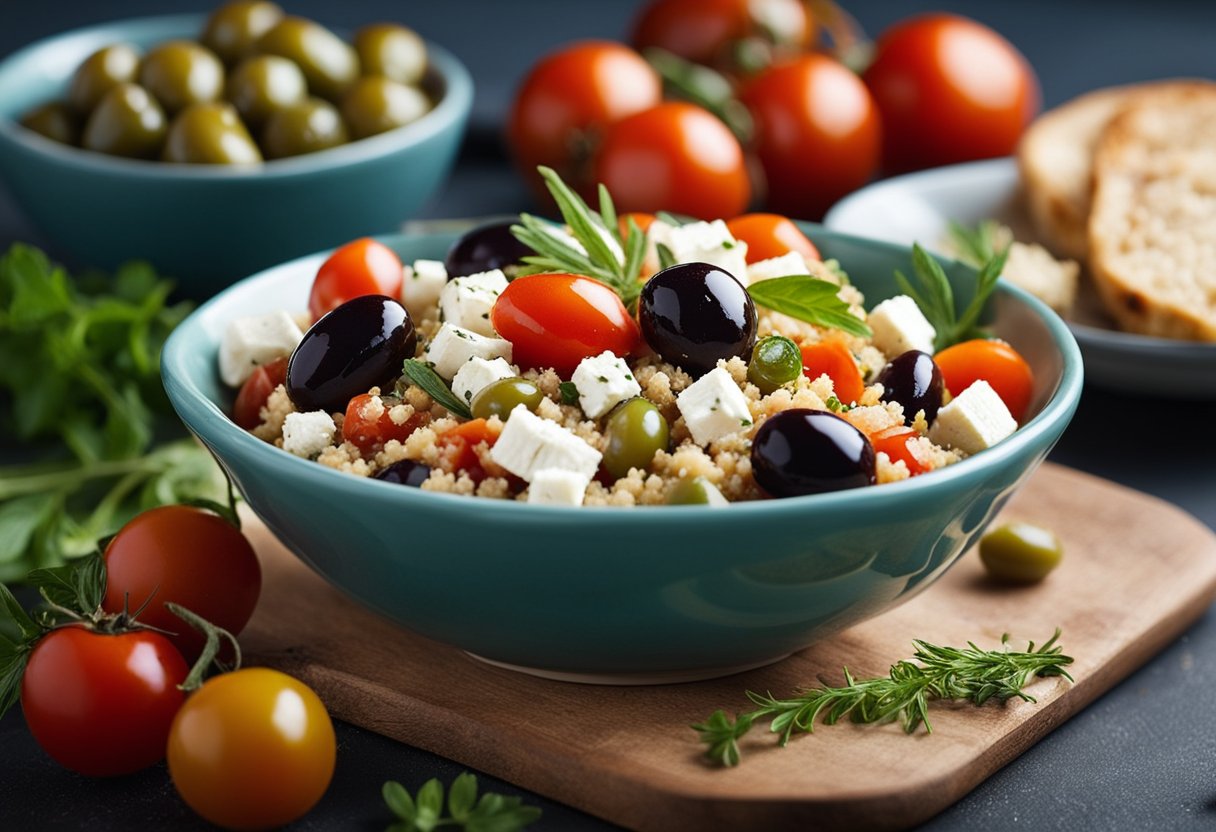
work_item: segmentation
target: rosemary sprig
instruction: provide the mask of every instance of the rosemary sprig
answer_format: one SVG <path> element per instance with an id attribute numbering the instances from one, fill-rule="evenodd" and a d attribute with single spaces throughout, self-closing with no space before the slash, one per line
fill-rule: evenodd
<path id="1" fill-rule="evenodd" d="M 985 335 L 977 323 L 989 297 L 995 288 L 1006 261 L 1008 250 L 1002 250 L 984 262 L 978 274 L 974 296 L 962 315 L 958 315 L 951 286 L 940 264 L 919 245 L 913 244 L 913 263 L 919 287 L 915 286 L 899 271 L 895 271 L 895 278 L 902 291 L 913 299 L 936 330 L 935 347 L 939 351 L 958 342 Z"/>
<path id="2" fill-rule="evenodd" d="M 948 236 L 958 254 L 958 259 L 978 269 L 998 255 L 1000 251 L 1008 249 L 1008 242 L 1001 246 L 1001 224 L 991 219 L 982 221 L 972 228 L 951 220 L 948 224 Z"/>
<path id="3" fill-rule="evenodd" d="M 1060 630 L 1037 649 L 1032 641 L 1024 652 L 1008 650 L 1008 634 L 1002 637 L 1002 649 L 985 651 L 969 641 L 967 648 L 941 647 L 916 639 L 913 659 L 897 661 L 885 678 L 858 680 L 844 667 L 845 685 L 838 687 L 817 687 L 789 700 L 748 691 L 747 696 L 758 708 L 731 718 L 718 709 L 706 721 L 692 726 L 707 746 L 706 754 L 714 764 L 736 766 L 741 758 L 737 742 L 758 722 L 769 719 L 771 732 L 780 735 L 779 744 L 785 746 L 795 732 L 813 733 L 816 720 L 831 726 L 846 716 L 854 723 L 884 723 L 900 719 L 906 732 L 912 734 L 922 725 L 931 733 L 927 704 L 932 700 L 967 700 L 980 707 L 990 700 L 1002 702 L 1014 697 L 1031 703 L 1037 701 L 1022 689 L 1035 677 L 1062 677 L 1073 681 L 1065 667 L 1074 661 L 1057 644 Z"/>
<path id="4" fill-rule="evenodd" d="M 417 359 L 405 359 L 403 366 L 403 374 L 409 381 L 423 390 L 437 403 L 458 417 L 469 419 L 472 415 L 467 403 L 459 400 L 444 381 L 428 363 Z"/>

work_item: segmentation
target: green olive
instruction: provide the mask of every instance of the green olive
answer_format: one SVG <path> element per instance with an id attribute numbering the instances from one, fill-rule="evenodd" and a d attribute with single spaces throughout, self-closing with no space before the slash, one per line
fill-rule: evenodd
<path id="1" fill-rule="evenodd" d="M 254 53 L 257 41 L 284 17 L 282 7 L 266 0 L 235 0 L 216 9 L 207 20 L 200 41 L 227 64 L 231 65 Z"/>
<path id="2" fill-rule="evenodd" d="M 383 77 L 364 77 L 343 97 L 341 111 L 349 127 L 353 137 L 357 139 L 374 135 L 409 124 L 428 112 L 431 107 L 429 99 L 419 89 L 401 84 Z"/>
<path id="3" fill-rule="evenodd" d="M 422 79 L 427 66 L 427 56 L 425 42 L 416 32 L 399 24 L 383 23 L 365 26 L 356 32 L 353 42 L 361 63 L 363 74 L 367 76 L 381 76 L 405 85 L 417 85 Z"/>
<path id="4" fill-rule="evenodd" d="M 38 133 L 51 140 L 71 145 L 80 144 L 80 123 L 75 113 L 65 102 L 49 102 L 25 114 L 20 121 L 23 126 Z"/>
<path id="5" fill-rule="evenodd" d="M 346 128 L 336 108 L 327 102 L 317 98 L 309 99 L 273 112 L 267 120 L 261 135 L 263 151 L 268 159 L 273 159 L 301 155 L 323 150 L 346 143 L 349 139 Z"/>
<path id="6" fill-rule="evenodd" d="M 748 369 L 748 380 L 766 395 L 786 384 L 795 380 L 803 371 L 801 351 L 791 339 L 778 335 L 772 335 L 758 341 L 754 347 Z"/>
<path id="7" fill-rule="evenodd" d="M 124 83 L 133 83 L 137 80 L 140 58 L 139 52 L 129 44 L 116 44 L 99 49 L 88 57 L 77 67 L 69 85 L 68 102 L 82 116 L 87 117 L 100 102 L 103 96 L 114 87 Z"/>
<path id="8" fill-rule="evenodd" d="M 142 86 L 126 83 L 111 89 L 98 104 L 86 123 L 82 139 L 82 146 L 90 150 L 115 155 L 137 158 L 156 158 L 164 142 L 167 128 L 166 116 L 158 102 Z"/>
<path id="9" fill-rule="evenodd" d="M 189 106 L 176 117 L 170 126 L 163 155 L 164 161 L 180 163 L 244 165 L 261 163 L 262 155 L 232 105 L 225 102 L 201 102 Z"/>
<path id="10" fill-rule="evenodd" d="M 534 383 L 526 379 L 514 377 L 495 381 L 486 386 L 473 397 L 471 404 L 472 415 L 476 418 L 488 418 L 495 415 L 506 421 L 511 411 L 519 404 L 525 405 L 530 411 L 535 411 L 543 398 L 543 394 Z"/>
<path id="11" fill-rule="evenodd" d="M 697 504 L 720 505 L 727 505 L 728 501 L 714 485 L 702 475 L 689 478 L 684 478 L 675 483 L 667 497 L 667 505 L 692 505 Z"/>
<path id="12" fill-rule="evenodd" d="M 277 55 L 294 61 L 303 71 L 312 93 L 336 102 L 358 79 L 360 72 L 359 59 L 354 49 L 327 29 L 316 22 L 297 17 L 285 17 L 259 39 L 257 48 L 260 53 Z"/>
<path id="13" fill-rule="evenodd" d="M 994 578 L 1003 582 L 1027 584 L 1042 581 L 1060 562 L 1063 555 L 1063 547 L 1056 535 L 1049 530 L 1022 522 L 1016 522 L 1004 525 L 984 535 L 979 546 L 980 557 L 989 574 Z"/>
<path id="14" fill-rule="evenodd" d="M 164 43 L 151 50 L 145 58 L 139 72 L 140 82 L 161 104 L 169 114 L 177 113 L 194 103 L 215 101 L 222 96 L 224 83 L 224 68 L 218 57 L 207 49 L 191 41 L 178 40 Z"/>
<path id="15" fill-rule="evenodd" d="M 284 57 L 267 55 L 248 58 L 239 65 L 230 76 L 227 87 L 227 99 L 231 101 L 246 124 L 255 127 L 263 124 L 272 112 L 305 100 L 308 96 L 306 80 L 299 67 Z"/>
<path id="16" fill-rule="evenodd" d="M 618 478 L 626 476 L 631 468 L 648 469 L 656 453 L 668 448 L 669 430 L 667 422 L 654 404 L 642 397 L 635 397 L 622 403 L 612 410 L 607 419 L 605 431 L 606 441 L 602 464 L 609 473 Z"/>

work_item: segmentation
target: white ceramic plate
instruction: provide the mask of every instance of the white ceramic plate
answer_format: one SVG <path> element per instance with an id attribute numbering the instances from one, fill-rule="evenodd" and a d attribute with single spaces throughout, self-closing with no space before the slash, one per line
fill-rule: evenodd
<path id="1" fill-rule="evenodd" d="M 938 168 L 885 180 L 859 190 L 837 204 L 824 219 L 827 227 L 851 234 L 907 244 L 915 241 L 933 249 L 944 239 L 949 220 L 971 225 L 990 217 L 1010 226 L 1019 240 L 1034 240 L 1021 204 L 1016 166 L 1010 157 Z M 1084 356 L 1087 383 L 1135 395 L 1206 400 L 1216 399 L 1216 345 L 1156 338 L 1121 332 L 1104 316 L 1095 297 L 1085 288 L 1085 280 L 1073 320 L 1068 321 Z"/>

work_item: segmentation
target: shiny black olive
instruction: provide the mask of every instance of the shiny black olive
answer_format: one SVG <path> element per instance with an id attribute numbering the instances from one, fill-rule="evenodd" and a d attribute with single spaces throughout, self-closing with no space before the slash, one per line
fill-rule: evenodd
<path id="1" fill-rule="evenodd" d="M 737 356 L 748 359 L 755 342 L 757 319 L 754 303 L 742 284 L 726 271 L 707 263 L 685 263 L 672 266 L 654 275 L 643 288 L 639 302 L 639 320 L 645 341 L 666 361 L 678 366 L 693 376 L 703 375 L 715 367 L 718 360 Z"/>
<path id="2" fill-rule="evenodd" d="M 445 265 L 449 278 L 463 276 L 506 267 L 520 262 L 522 257 L 534 254 L 532 250 L 516 239 L 510 232 L 511 221 L 480 226 L 464 234 L 450 247 L 445 258 Z"/>
<path id="3" fill-rule="evenodd" d="M 790 409 L 773 415 L 758 429 L 752 445 L 751 460 L 755 479 L 764 490 L 774 496 L 787 497 L 841 490 L 870 485 L 875 482 L 875 451 L 866 436 L 846 421 L 829 412 L 804 409 Z"/>
<path id="4" fill-rule="evenodd" d="M 384 481 L 411 487 L 420 487 L 428 478 L 431 472 L 431 468 L 422 463 L 410 460 L 401 460 L 377 472 L 373 477 Z"/>
<path id="5" fill-rule="evenodd" d="M 930 354 L 917 350 L 910 350 L 893 359 L 881 372 L 877 380 L 885 388 L 881 400 L 898 402 L 903 406 L 905 423 L 911 425 L 918 411 L 923 410 L 927 421 L 932 422 L 941 406 L 944 386 L 941 372 Z"/>
<path id="6" fill-rule="evenodd" d="M 367 295 L 355 298 L 336 308 L 313 324 L 290 357 L 287 371 L 286 390 L 293 403 L 301 411 L 323 410 L 328 412 L 343 411 L 352 397 L 367 392 L 372 386 L 386 386 L 401 373 L 404 359 L 413 357 L 416 346 L 416 332 L 409 314 L 398 301 L 382 295 Z"/>

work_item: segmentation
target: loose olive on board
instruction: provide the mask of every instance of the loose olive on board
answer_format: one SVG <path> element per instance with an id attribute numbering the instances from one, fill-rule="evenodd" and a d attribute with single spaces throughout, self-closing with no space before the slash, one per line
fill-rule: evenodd
<path id="1" fill-rule="evenodd" d="M 57 101 L 45 104 L 25 114 L 19 121 L 23 126 L 51 140 L 70 145 L 79 144 L 81 136 L 80 121 L 73 109 L 65 103 Z"/>
<path id="2" fill-rule="evenodd" d="M 320 24 L 303 18 L 288 16 L 280 20 L 258 40 L 257 47 L 259 52 L 288 58 L 297 64 L 304 73 L 311 93 L 336 102 L 355 82 L 360 74 L 359 59 L 354 49 Z"/>
<path id="3" fill-rule="evenodd" d="M 261 133 L 261 146 L 266 158 L 275 159 L 301 155 L 328 149 L 349 142 L 349 136 L 343 120 L 335 107 L 322 99 L 314 97 L 273 112 L 268 119 Z"/>
<path id="4" fill-rule="evenodd" d="M 126 44 L 114 44 L 95 51 L 76 68 L 69 85 L 68 102 L 82 117 L 87 117 L 109 91 L 120 84 L 137 82 L 141 54 L 133 46 Z"/>
<path id="5" fill-rule="evenodd" d="M 524 404 L 528 410 L 535 412 L 544 396 L 535 383 L 523 378 L 513 377 L 495 381 L 486 386 L 473 397 L 470 407 L 474 418 L 489 418 L 495 415 L 506 422 L 511 412 L 518 404 Z"/>
<path id="6" fill-rule="evenodd" d="M 899 402 L 904 408 L 905 424 L 912 424 L 918 411 L 924 411 L 926 421 L 933 422 L 942 404 L 944 387 L 942 373 L 930 354 L 917 350 L 910 350 L 899 355 L 883 368 L 877 379 L 884 389 L 882 400 L 888 402 Z"/>
<path id="7" fill-rule="evenodd" d="M 424 76 L 427 64 L 426 44 L 416 32 L 398 24 L 382 23 L 364 26 L 356 32 L 353 41 L 364 75 L 384 77 L 402 84 L 418 85 Z"/>
<path id="8" fill-rule="evenodd" d="M 274 3 L 263 0 L 236 0 L 219 7 L 209 16 L 200 38 L 201 42 L 227 64 L 234 64 L 254 53 L 258 40 L 284 17 L 284 10 Z"/>
<path id="9" fill-rule="evenodd" d="M 533 250 L 518 240 L 511 232 L 514 220 L 483 225 L 466 232 L 449 249 L 445 257 L 445 268 L 449 278 L 470 275 L 521 263 L 523 257 L 535 254 Z"/>
<path id="10" fill-rule="evenodd" d="M 300 68 L 290 60 L 279 56 L 266 55 L 248 58 L 241 62 L 228 78 L 226 97 L 235 107 L 247 126 L 255 128 L 263 124 L 273 112 L 303 101 L 308 97 L 307 82 Z"/>
<path id="11" fill-rule="evenodd" d="M 669 441 L 669 427 L 667 422 L 654 404 L 642 397 L 636 397 L 623 402 L 611 411 L 606 422 L 605 435 L 605 445 L 602 461 L 605 469 L 616 478 L 625 477 L 632 467 L 647 471 L 655 455 L 660 450 L 667 450 Z"/>
<path id="12" fill-rule="evenodd" d="M 779 412 L 765 421 L 756 432 L 751 452 L 751 460 L 755 480 L 765 491 L 777 497 L 789 497 L 855 488 L 874 484 L 876 480 L 876 454 L 869 440 L 857 428 L 830 412 L 796 408 Z"/>
<path id="13" fill-rule="evenodd" d="M 82 146 L 90 150 L 124 157 L 150 159 L 158 156 L 165 141 L 167 129 L 167 119 L 159 103 L 142 87 L 135 84 L 125 83 L 111 89 L 94 109 L 85 126 L 82 138 Z"/>
<path id="14" fill-rule="evenodd" d="M 1062 562 L 1063 548 L 1057 536 L 1049 530 L 1024 522 L 1011 522 L 983 535 L 979 547 L 979 556 L 989 574 L 996 580 L 1009 583 L 1028 584 L 1041 581 Z"/>
<path id="15" fill-rule="evenodd" d="M 162 158 L 168 162 L 199 164 L 248 165 L 261 163 L 262 155 L 232 106 L 225 102 L 204 102 L 190 105 L 174 119 L 169 129 Z"/>
<path id="16" fill-rule="evenodd" d="M 168 114 L 174 114 L 195 103 L 215 101 L 222 96 L 224 85 L 224 68 L 218 57 L 209 50 L 192 41 L 177 40 L 164 43 L 150 50 L 141 64 L 139 74 L 140 84 L 154 96 Z"/>
<path id="17" fill-rule="evenodd" d="M 408 86 L 383 77 L 365 77 L 358 80 L 342 98 L 341 113 L 353 138 L 359 139 L 382 133 L 411 123 L 427 113 L 432 105 L 425 94 L 415 87 Z"/>

